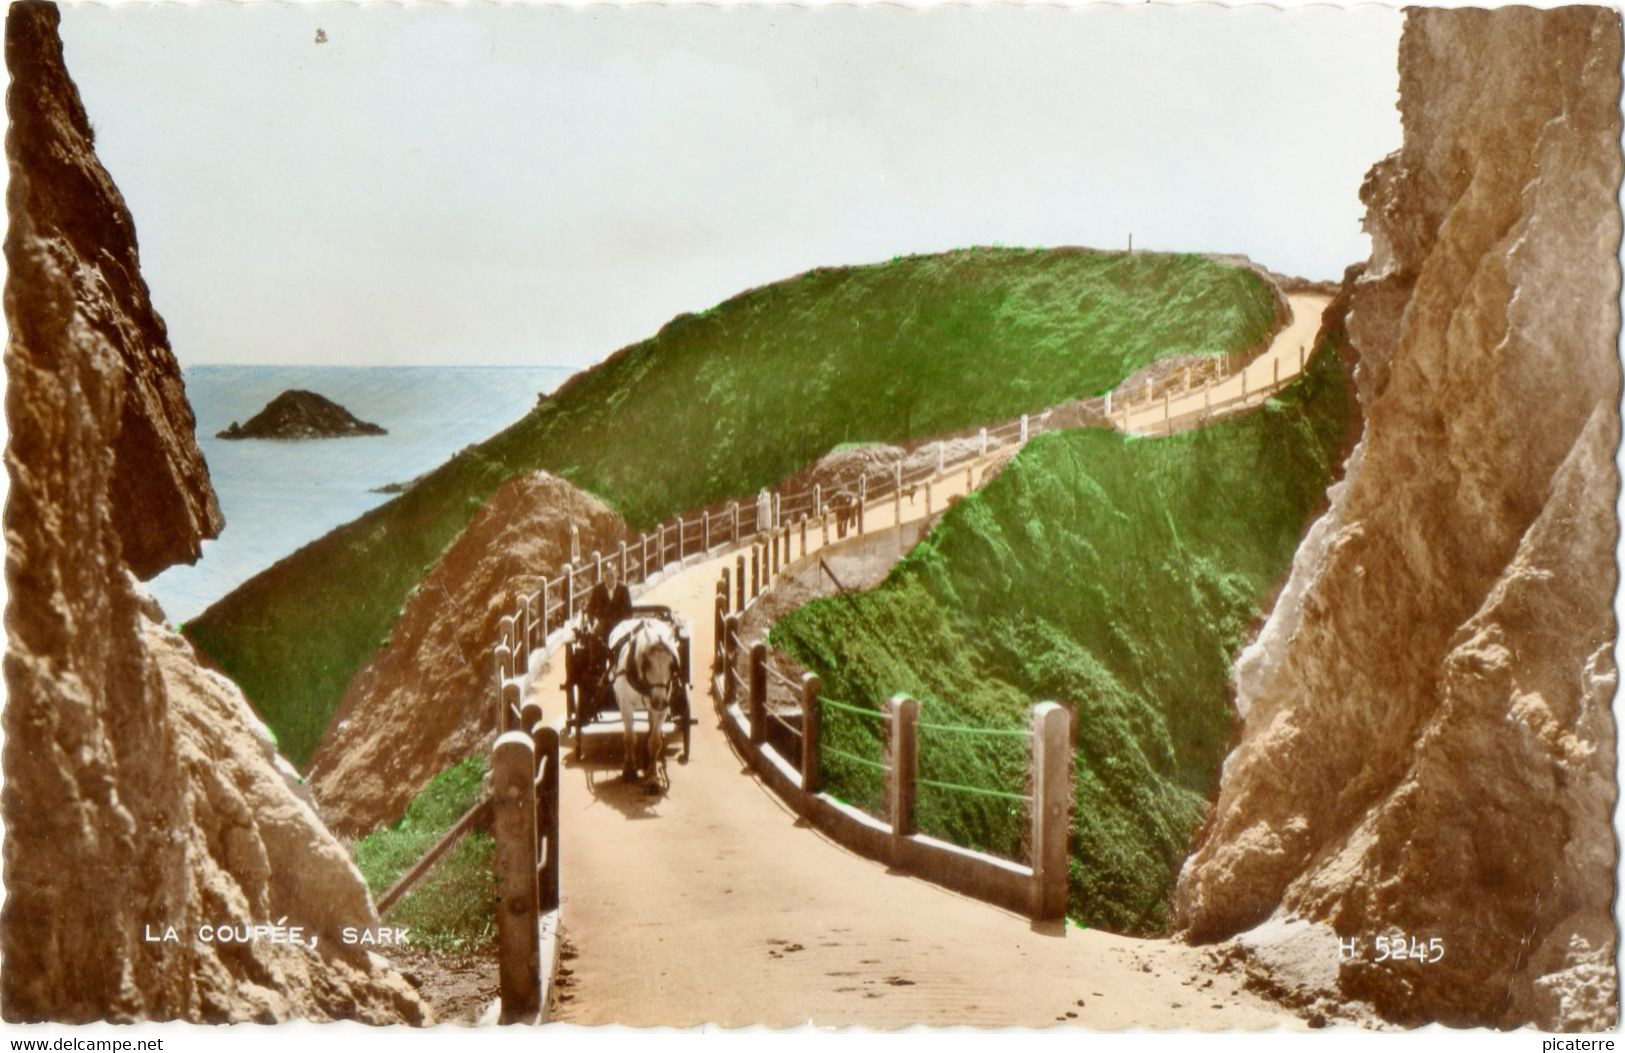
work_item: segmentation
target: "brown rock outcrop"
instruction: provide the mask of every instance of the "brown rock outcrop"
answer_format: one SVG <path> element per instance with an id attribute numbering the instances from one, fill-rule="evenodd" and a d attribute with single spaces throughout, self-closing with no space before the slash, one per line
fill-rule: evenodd
<path id="1" fill-rule="evenodd" d="M 1619 363 L 1620 20 L 1611 9 L 1411 10 L 1399 60 L 1404 147 L 1373 169 L 1363 190 L 1374 256 L 1353 286 L 1348 324 L 1366 429 L 1267 624 L 1235 669 L 1243 737 L 1225 766 L 1215 813 L 1176 887 L 1176 916 L 1190 938 L 1210 941 L 1294 916 L 1326 925 L 1359 948 L 1338 970 L 1338 996 L 1361 998 L 1400 1022 L 1586 1029 L 1613 1026 L 1618 1016 L 1614 895 L 1614 621 Z M 1376 936 L 1440 938 L 1444 957 L 1430 964 L 1374 961 Z"/>
<path id="2" fill-rule="evenodd" d="M 75 342 L 94 356 L 95 370 L 79 392 L 55 392 L 75 379 L 62 373 L 45 380 L 43 389 L 66 398 L 76 394 L 117 415 L 117 426 L 105 430 L 111 446 L 97 455 L 110 460 L 111 526 L 119 535 L 124 561 L 143 581 L 176 562 L 196 562 L 203 539 L 216 536 L 224 523 L 194 436 L 195 422 L 163 321 L 152 307 L 140 269 L 133 221 L 121 196 L 94 154 L 90 124 L 63 63 L 53 7 L 26 3 L 7 23 L 6 60 L 12 79 L 8 94 L 7 154 L 10 159 L 8 258 L 25 267 L 28 294 L 8 298 L 8 317 L 24 322 L 43 339 Z M 23 448 L 29 429 L 14 429 L 12 441 L 19 460 L 40 472 L 76 473 L 78 465 L 62 460 L 60 450 Z M 11 414 L 28 411 L 12 397 L 7 408 Z M 37 412 L 49 414 L 59 402 L 47 401 Z"/>
<path id="3" fill-rule="evenodd" d="M 216 434 L 218 438 L 230 440 L 259 439 L 286 440 L 291 441 L 387 434 L 387 430 L 376 424 L 360 420 L 343 407 L 315 392 L 296 389 L 282 392 L 244 425 L 233 420 L 229 427 Z"/>
<path id="4" fill-rule="evenodd" d="M 519 594 L 535 591 L 570 560 L 570 525 L 577 525 L 583 552 L 615 550 L 627 533 L 621 519 L 602 502 L 549 473 L 538 471 L 511 480 L 496 491 L 410 597 L 383 650 L 354 678 L 310 762 L 309 783 L 332 830 L 355 837 L 399 818 L 414 795 L 445 767 L 488 747 L 496 731 L 494 650 L 502 618 L 514 612 Z"/>
<path id="5" fill-rule="evenodd" d="M 198 553 L 200 539 L 218 530 L 219 518 L 171 351 L 140 277 L 130 216 L 92 151 L 88 121 L 62 63 L 55 7 L 25 2 L 8 10 L 10 229 L 5 243 L 10 496 L 6 514 L 7 631 L 3 814 L 6 899 L 0 915 L 0 1010 L 8 1020 L 273 1020 L 295 1015 L 424 1022 L 426 1007 L 383 960 L 341 946 L 339 926 L 377 923 L 364 886 L 341 846 L 323 828 L 235 687 L 200 668 L 189 645 L 160 626 L 161 615 L 134 578 Z M 284 921 L 320 938 L 317 948 L 265 942 L 226 944 L 198 938 L 200 927 Z"/>

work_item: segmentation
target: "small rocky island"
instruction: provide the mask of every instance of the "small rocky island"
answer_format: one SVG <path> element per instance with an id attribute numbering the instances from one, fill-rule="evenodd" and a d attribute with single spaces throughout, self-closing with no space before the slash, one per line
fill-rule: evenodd
<path id="1" fill-rule="evenodd" d="M 294 389 L 283 392 L 243 426 L 235 422 L 216 436 L 223 439 L 266 439 L 295 440 L 387 434 L 386 429 L 378 425 L 360 420 L 340 405 L 314 392 Z"/>

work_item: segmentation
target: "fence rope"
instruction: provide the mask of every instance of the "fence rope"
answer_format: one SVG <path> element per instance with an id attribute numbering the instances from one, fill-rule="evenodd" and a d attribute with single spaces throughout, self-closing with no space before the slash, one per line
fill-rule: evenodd
<path id="1" fill-rule="evenodd" d="M 856 755 L 826 744 L 822 746 L 820 752 L 824 755 L 834 755 L 855 763 L 879 770 L 890 771 L 888 764 L 878 762 Z"/>
<path id="2" fill-rule="evenodd" d="M 803 735 L 803 729 L 790 724 L 778 711 L 772 710 L 765 710 L 767 716 L 778 723 L 793 735 L 799 738 Z"/>
<path id="3" fill-rule="evenodd" d="M 1023 729 L 982 728 L 967 726 L 943 725 L 919 722 L 916 727 L 922 731 L 934 731 L 991 737 L 1031 738 L 1031 730 Z"/>
<path id="4" fill-rule="evenodd" d="M 889 713 L 862 708 L 828 698 L 820 698 L 821 706 L 851 713 L 889 723 L 891 718 Z"/>
<path id="5" fill-rule="evenodd" d="M 989 789 L 981 787 L 951 783 L 916 777 L 916 785 L 931 787 L 938 789 L 994 798 L 1026 802 L 1031 802 L 1031 796 L 1005 791 Z"/>
<path id="6" fill-rule="evenodd" d="M 799 692 L 800 686 L 797 682 L 778 670 L 770 660 L 765 666 L 767 674 L 781 684 L 793 690 Z"/>

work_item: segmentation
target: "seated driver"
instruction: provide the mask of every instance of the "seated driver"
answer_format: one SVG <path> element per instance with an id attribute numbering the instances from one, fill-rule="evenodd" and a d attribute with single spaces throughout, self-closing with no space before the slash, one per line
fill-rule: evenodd
<path id="1" fill-rule="evenodd" d="M 625 584 L 619 581 L 619 569 L 615 563 L 606 563 L 603 579 L 592 589 L 586 605 L 585 618 L 587 632 L 594 641 L 599 655 L 608 655 L 608 639 L 613 629 L 632 614 L 632 603 L 629 590 Z"/>

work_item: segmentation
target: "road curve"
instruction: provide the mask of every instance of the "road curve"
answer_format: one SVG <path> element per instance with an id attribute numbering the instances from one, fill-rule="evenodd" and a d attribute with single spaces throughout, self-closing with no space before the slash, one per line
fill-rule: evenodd
<path id="1" fill-rule="evenodd" d="M 1276 333 L 1267 349 L 1243 368 L 1214 384 L 1206 393 L 1200 388 L 1170 397 L 1166 409 L 1160 396 L 1148 404 L 1131 402 L 1138 392 L 1119 392 L 1117 397 L 1128 410 L 1127 421 L 1114 409 L 1114 423 L 1123 431 L 1135 434 L 1163 434 L 1165 413 L 1176 431 L 1201 425 L 1203 410 L 1212 405 L 1215 418 L 1256 406 L 1297 377 L 1312 352 L 1324 310 L 1333 298 L 1323 293 L 1289 293 L 1287 299 L 1294 316 Z"/>

